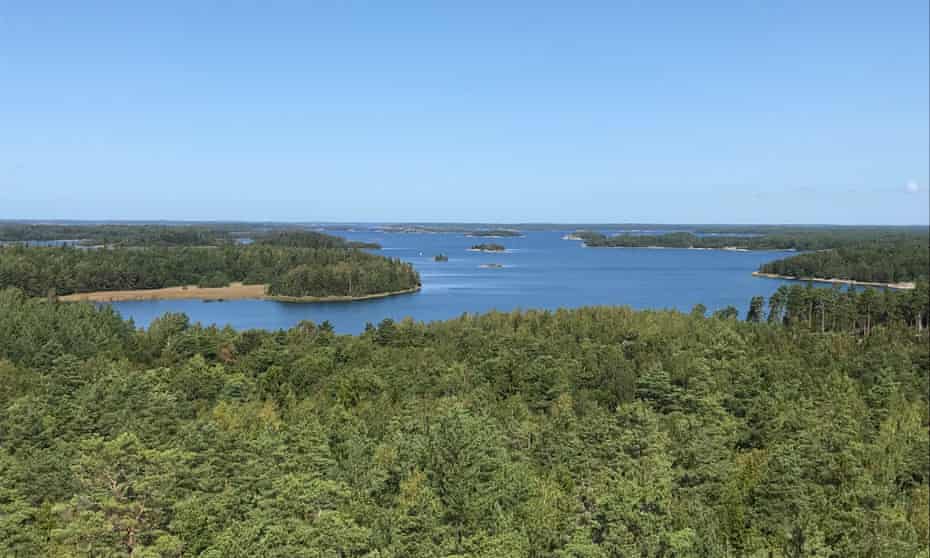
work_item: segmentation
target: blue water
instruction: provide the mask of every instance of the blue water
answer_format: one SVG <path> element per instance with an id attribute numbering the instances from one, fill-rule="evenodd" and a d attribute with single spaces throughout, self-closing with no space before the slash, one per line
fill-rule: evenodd
<path id="1" fill-rule="evenodd" d="M 299 304 L 252 300 L 242 300 L 207 303 L 197 300 L 139 301 L 112 304 L 123 315 L 143 327 L 165 312 L 183 312 L 202 324 L 230 325 L 239 329 L 254 328 L 277 329 L 292 327 L 302 320 L 330 321 L 340 333 L 359 333 L 368 321 L 376 324 L 384 318 L 399 320 L 408 316 L 421 321 L 443 320 L 467 314 L 494 310 L 571 308 L 589 305 L 626 305 L 636 308 L 689 310 L 700 302 L 711 311 L 733 304 L 744 314 L 752 295 L 769 296 L 783 281 L 751 277 L 760 264 L 788 255 L 784 252 L 738 252 L 710 250 L 618 248 L 586 248 L 578 241 L 561 240 L 569 231 L 532 231 L 519 238 L 471 238 L 459 233 L 389 233 L 353 230 L 336 233 L 352 240 L 379 242 L 384 247 L 378 253 L 412 262 L 421 275 L 423 287 L 419 293 L 358 302 Z M 508 252 L 500 254 L 469 252 L 469 246 L 482 242 L 504 244 Z M 447 253 L 449 262 L 433 262 L 433 255 Z M 480 264 L 501 263 L 502 269 L 482 269 Z"/>

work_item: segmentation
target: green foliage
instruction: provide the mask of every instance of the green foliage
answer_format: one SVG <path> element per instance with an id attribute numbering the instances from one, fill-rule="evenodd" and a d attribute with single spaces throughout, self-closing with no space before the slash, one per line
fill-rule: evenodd
<path id="1" fill-rule="evenodd" d="M 842 292 L 838 287 L 829 289 L 798 285 L 782 286 L 769 298 L 767 322 L 821 331 L 848 331 L 868 333 L 877 325 L 911 326 L 919 332 L 927 327 L 930 316 L 930 293 L 926 282 L 919 280 L 913 290 L 892 290 L 876 291 L 869 288 L 860 291 L 852 288 Z M 761 321 L 761 313 L 765 303 L 763 297 L 753 297 L 747 320 L 751 322 Z"/>
<path id="2" fill-rule="evenodd" d="M 492 238 L 499 237 L 519 237 L 523 236 L 521 232 L 517 230 L 507 229 L 490 229 L 488 230 L 477 230 L 468 232 L 466 236 L 475 237 L 488 237 Z"/>
<path id="3" fill-rule="evenodd" d="M 213 287 L 228 285 L 232 281 L 254 284 L 269 284 L 269 294 L 291 296 L 355 296 L 409 289 L 419 285 L 419 277 L 410 264 L 346 247 L 329 247 L 330 241 L 323 239 L 324 247 L 280 246 L 274 244 L 228 245 L 221 247 L 164 247 L 98 249 L 27 247 L 20 246 L 0 248 L 0 287 L 18 287 L 31 296 L 45 296 L 51 291 L 61 295 L 80 292 L 145 289 L 190 285 Z"/>
<path id="4" fill-rule="evenodd" d="M 828 250 L 822 250 L 798 255 L 764 264 L 760 268 L 761 272 L 786 276 L 806 278 L 831 278 L 873 282 L 891 283 L 927 279 L 930 272 L 930 247 L 925 240 L 904 240 L 892 243 L 882 242 L 870 242 Z"/>
<path id="5" fill-rule="evenodd" d="M 334 335 L 331 328 L 306 322 L 286 332 L 236 331 L 192 324 L 183 314 L 165 315 L 140 332 L 105 308 L 32 299 L 17 290 L 0 291 L 0 556 L 293 557 L 533 557 L 920 556 L 928 548 L 930 355 L 927 346 L 925 285 L 917 290 L 872 294 L 786 286 L 772 305 L 755 298 L 750 322 L 668 312 L 637 312 L 624 308 L 587 308 L 549 312 L 493 313 L 428 324 L 386 320 L 358 336 Z"/>
<path id="6" fill-rule="evenodd" d="M 617 234 L 610 236 L 590 231 L 579 231 L 574 234 L 591 247 L 652 247 L 657 246 L 683 248 L 735 248 L 751 250 L 794 250 L 801 251 L 870 246 L 888 246 L 919 244 L 926 250 L 929 236 L 926 227 L 823 227 L 797 228 L 772 226 L 764 227 L 722 228 L 719 234 L 698 234 L 688 231 L 681 231 L 655 235 Z M 713 232 L 704 230 L 700 233 Z"/>
<path id="7" fill-rule="evenodd" d="M 376 243 L 350 242 L 341 238 L 314 231 L 300 230 L 284 230 L 282 231 L 275 231 L 263 234 L 257 238 L 256 242 L 268 245 L 298 248 L 355 248 L 380 249 L 380 245 Z"/>

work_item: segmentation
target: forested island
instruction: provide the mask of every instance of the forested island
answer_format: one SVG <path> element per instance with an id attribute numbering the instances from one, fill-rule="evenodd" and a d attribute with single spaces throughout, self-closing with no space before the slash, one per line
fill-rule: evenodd
<path id="1" fill-rule="evenodd" d="M 385 320 L 356 336 L 335 335 L 330 325 L 306 322 L 286 332 L 241 331 L 194 325 L 182 314 L 167 314 L 141 332 L 107 306 L 53 303 L 12 288 L 0 292 L 0 556 L 190 556 L 493 557 L 920 556 L 928 547 L 929 466 L 927 284 L 913 291 L 857 292 L 802 287 L 782 288 L 772 300 L 753 299 L 748 321 L 734 320 L 735 312 L 637 312 L 622 307 L 484 314 L 428 324 Z"/>
<path id="2" fill-rule="evenodd" d="M 839 279 L 893 284 L 925 279 L 930 275 L 930 248 L 926 242 L 914 241 L 882 242 L 873 242 L 801 254 L 767 263 L 761 266 L 759 271 L 766 274 L 799 278 Z"/>
<path id="3" fill-rule="evenodd" d="M 344 299 L 361 298 L 417 290 L 421 281 L 411 264 L 365 252 L 340 238 L 308 231 L 286 231 L 261 236 L 251 244 L 223 243 L 208 246 L 162 245 L 123 246 L 121 241 L 114 246 L 97 249 L 84 249 L 77 247 L 40 247 L 17 245 L 0 248 L 0 287 L 18 287 L 31 296 L 54 296 L 81 293 L 120 291 L 138 291 L 181 287 L 220 288 L 230 286 L 227 298 L 265 296 L 291 301 L 339 298 Z M 232 283 L 265 286 L 264 290 L 243 290 Z M 181 293 L 181 297 L 197 298 L 199 293 L 193 288 Z M 223 298 L 221 294 L 207 298 Z"/>
<path id="4" fill-rule="evenodd" d="M 765 233 L 744 232 L 746 233 L 695 234 L 691 232 L 673 232 L 655 235 L 623 234 L 607 235 L 590 231 L 576 231 L 573 236 L 582 240 L 589 247 L 652 247 L 710 249 L 781 250 L 810 251 L 862 245 L 868 243 L 880 243 L 886 245 L 901 243 L 922 242 L 927 245 L 930 234 L 925 227 L 892 227 L 832 228 L 824 227 L 797 229 L 784 228 L 767 228 Z"/>
<path id="5" fill-rule="evenodd" d="M 482 244 L 477 244 L 470 247 L 469 250 L 473 251 L 488 252 L 502 252 L 506 251 L 506 247 L 500 244 L 492 243 L 480 243 Z"/>
<path id="6" fill-rule="evenodd" d="M 282 246 L 321 248 L 356 248 L 379 249 L 380 244 L 367 242 L 353 242 L 334 236 L 288 224 L 229 223 L 177 224 L 104 224 L 70 223 L 64 224 L 0 222 L 0 244 L 59 241 L 64 239 L 76 241 L 77 245 L 88 247 L 119 247 L 218 246 L 230 244 L 258 242 Z"/>
<path id="7" fill-rule="evenodd" d="M 520 231 L 509 229 L 495 229 L 491 230 L 478 230 L 467 233 L 466 236 L 473 237 L 505 238 L 519 237 L 523 236 Z"/>
<path id="8" fill-rule="evenodd" d="M 903 227 L 875 227 L 845 228 L 808 230 L 775 229 L 765 233 L 746 233 L 752 236 L 717 235 L 701 236 L 686 232 L 675 232 L 658 235 L 619 234 L 610 236 L 588 231 L 575 232 L 571 237 L 583 240 L 585 247 L 634 247 L 745 250 L 777 250 L 810 251 L 761 265 L 756 275 L 794 279 L 818 280 L 881 285 L 909 288 L 914 281 L 930 277 L 930 235 L 925 228 Z"/>

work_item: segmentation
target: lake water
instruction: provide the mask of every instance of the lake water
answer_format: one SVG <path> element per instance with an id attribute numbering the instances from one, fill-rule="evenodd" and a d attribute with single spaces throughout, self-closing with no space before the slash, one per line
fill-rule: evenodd
<path id="1" fill-rule="evenodd" d="M 352 240 L 379 242 L 384 247 L 378 253 L 412 262 L 421 275 L 423 287 L 419 293 L 358 302 L 299 304 L 254 300 L 242 300 L 207 303 L 197 300 L 137 301 L 112 304 L 123 315 L 143 327 L 165 312 L 184 312 L 193 320 L 206 324 L 230 325 L 238 329 L 256 328 L 275 329 L 290 328 L 302 320 L 330 321 L 340 333 L 359 333 L 368 321 L 376 324 L 384 318 L 399 320 L 408 316 L 421 321 L 443 320 L 467 314 L 497 310 L 570 308 L 591 305 L 626 305 L 639 309 L 677 309 L 686 312 L 700 302 L 711 311 L 733 304 L 744 315 L 752 295 L 770 296 L 784 281 L 751 277 L 760 264 L 789 255 L 784 252 L 742 252 L 714 250 L 617 248 L 584 248 L 580 242 L 561 239 L 572 231 L 531 231 L 519 238 L 472 238 L 460 233 L 389 233 L 353 230 L 334 233 Z M 481 242 L 506 245 L 506 254 L 469 252 L 468 247 Z M 440 253 L 448 254 L 449 262 L 434 262 L 433 256 Z M 480 268 L 481 264 L 500 264 L 505 267 L 497 269 Z"/>

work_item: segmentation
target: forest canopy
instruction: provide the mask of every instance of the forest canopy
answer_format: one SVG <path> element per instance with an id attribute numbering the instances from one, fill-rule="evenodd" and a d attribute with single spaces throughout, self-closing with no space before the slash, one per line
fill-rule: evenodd
<path id="1" fill-rule="evenodd" d="M 699 233 L 683 231 L 647 235 L 623 233 L 608 236 L 594 231 L 579 231 L 573 234 L 583 240 L 588 247 L 663 247 L 686 248 L 738 248 L 750 250 L 792 250 L 803 251 L 829 249 L 875 243 L 890 245 L 901 243 L 921 242 L 925 245 L 930 244 L 930 233 L 925 227 L 895 227 L 829 228 L 825 227 L 798 229 L 773 227 L 762 232 L 745 232 Z"/>
<path id="2" fill-rule="evenodd" d="M 228 245 L 217 247 L 164 247 L 93 249 L 70 247 L 35 247 L 17 246 L 0 248 L 0 287 L 17 287 L 33 297 L 99 291 L 149 289 L 189 285 L 220 287 L 235 282 L 268 285 L 268 294 L 296 297 L 357 296 L 408 290 L 419 286 L 419 276 L 410 264 L 352 248 L 338 247 L 295 247 L 306 240 L 294 240 L 294 245 L 281 244 L 280 239 L 248 245 Z"/>
<path id="3" fill-rule="evenodd" d="M 767 263 L 760 267 L 761 272 L 786 276 L 799 277 L 834 278 L 891 283 L 927 279 L 930 275 L 930 245 L 919 240 L 903 241 L 895 242 L 873 242 L 801 254 Z"/>
<path id="4" fill-rule="evenodd" d="M 797 286 L 780 291 L 774 303 L 753 299 L 758 315 L 747 321 L 675 312 L 638 312 L 618 307 L 486 314 L 427 324 L 386 320 L 356 336 L 335 335 L 329 325 L 306 322 L 288 331 L 238 331 L 193 325 L 183 314 L 167 314 L 140 332 L 105 305 L 51 303 L 9 288 L 0 295 L 0 556 L 391 557 L 534 557 L 921 556 L 928 548 L 928 390 L 926 285 L 915 291 L 844 291 Z"/>
<path id="5" fill-rule="evenodd" d="M 100 224 L 72 223 L 50 224 L 7 222 L 0 222 L 0 243 L 40 243 L 72 241 L 81 246 L 103 246 L 112 247 L 141 246 L 157 247 L 176 246 L 211 246 L 228 244 L 258 242 L 274 245 L 310 248 L 380 248 L 379 244 L 353 242 L 331 235 L 290 224 L 225 223 L 175 224 Z"/>

